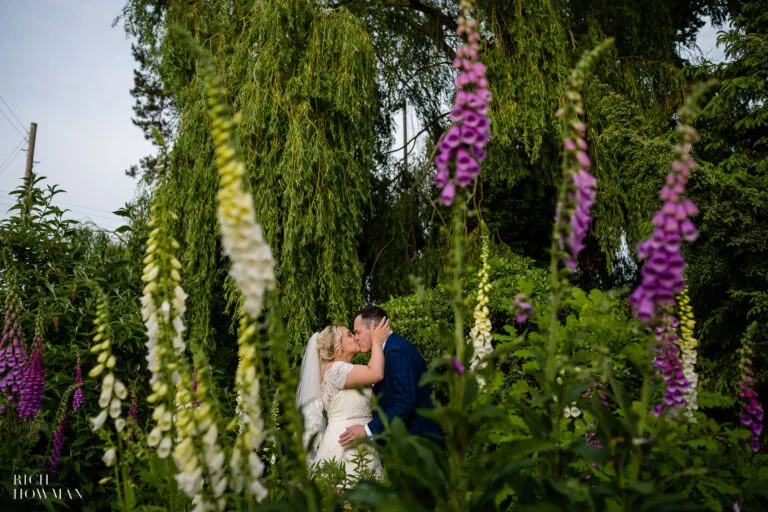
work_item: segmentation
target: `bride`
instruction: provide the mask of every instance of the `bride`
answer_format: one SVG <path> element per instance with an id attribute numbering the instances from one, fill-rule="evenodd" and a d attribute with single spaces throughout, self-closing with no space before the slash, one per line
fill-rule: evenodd
<path id="1" fill-rule="evenodd" d="M 307 448 L 307 463 L 311 466 L 333 460 L 343 463 L 348 477 L 356 473 L 355 460 L 358 450 L 340 446 L 339 437 L 350 425 L 366 425 L 372 418 L 370 403 L 373 384 L 382 380 L 384 375 L 384 361 L 383 344 L 390 332 L 388 319 L 384 319 L 372 332 L 372 343 L 371 356 L 368 365 L 355 365 L 351 363 L 353 356 L 360 352 L 356 337 L 342 324 L 331 325 L 312 336 L 307 346 L 301 368 L 301 374 L 297 395 L 297 406 L 303 413 L 305 425 L 304 443 Z M 367 454 L 367 469 L 378 472 L 381 468 L 378 456 L 369 450 Z"/>

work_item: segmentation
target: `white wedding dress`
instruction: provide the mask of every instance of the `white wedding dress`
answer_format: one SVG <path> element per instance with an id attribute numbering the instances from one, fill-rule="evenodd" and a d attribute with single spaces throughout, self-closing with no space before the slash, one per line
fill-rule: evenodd
<path id="1" fill-rule="evenodd" d="M 357 389 L 344 389 L 346 378 L 354 365 L 346 362 L 335 361 L 327 370 L 320 386 L 322 405 L 327 417 L 327 426 L 321 437 L 313 462 L 320 463 L 334 459 L 338 462 L 343 462 L 348 476 L 354 476 L 356 472 L 356 465 L 354 461 L 358 452 L 358 448 L 342 447 L 339 442 L 339 436 L 351 425 L 366 425 L 372 418 L 370 403 L 372 387 L 365 387 L 362 392 Z M 380 475 L 381 467 L 379 457 L 370 447 L 365 447 L 367 462 L 367 468 Z"/>

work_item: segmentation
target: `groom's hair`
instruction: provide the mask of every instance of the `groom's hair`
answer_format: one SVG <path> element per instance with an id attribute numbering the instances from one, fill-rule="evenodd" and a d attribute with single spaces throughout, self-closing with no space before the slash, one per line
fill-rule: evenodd
<path id="1" fill-rule="evenodd" d="M 354 318 L 361 317 L 364 322 L 369 326 L 372 324 L 377 325 L 380 321 L 388 316 L 385 310 L 377 306 L 370 305 L 362 309 L 357 312 Z"/>

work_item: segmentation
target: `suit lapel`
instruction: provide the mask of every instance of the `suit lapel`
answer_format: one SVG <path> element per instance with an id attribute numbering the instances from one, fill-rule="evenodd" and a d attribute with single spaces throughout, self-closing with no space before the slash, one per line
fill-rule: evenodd
<path id="1" fill-rule="evenodd" d="M 395 335 L 393 332 L 388 338 L 384 347 L 385 365 L 384 374 L 384 378 L 380 382 L 373 385 L 373 391 L 376 395 L 380 395 L 387 386 L 388 381 L 387 378 L 386 364 L 387 362 L 387 355 L 392 346 L 395 341 Z"/>

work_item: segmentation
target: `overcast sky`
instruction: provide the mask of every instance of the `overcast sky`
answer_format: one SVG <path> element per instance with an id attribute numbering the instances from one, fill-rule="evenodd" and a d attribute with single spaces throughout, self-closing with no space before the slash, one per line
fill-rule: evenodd
<path id="1" fill-rule="evenodd" d="M 125 0 L 1 0 L 0 5 L 0 95 L 9 106 L 0 101 L 0 109 L 13 123 L 0 114 L 0 213 L 4 214 L 13 200 L 7 192 L 22 184 L 27 153 L 13 150 L 18 147 L 26 150 L 18 123 L 7 109 L 12 109 L 26 132 L 31 121 L 38 123 L 35 152 L 35 172 L 46 177 L 49 184 L 57 184 L 68 193 L 59 195 L 59 206 L 71 209 L 73 218 L 89 218 L 104 228 L 113 229 L 121 224 L 120 218 L 110 214 L 134 197 L 136 182 L 122 172 L 152 150 L 140 131 L 131 122 L 133 100 L 131 96 L 133 62 L 129 42 L 120 27 L 112 28 L 111 24 L 124 4 Z M 2 164 L 10 154 L 12 160 Z"/>
<path id="2" fill-rule="evenodd" d="M 35 153 L 35 172 L 47 177 L 47 184 L 57 184 L 68 193 L 59 195 L 58 205 L 71 210 L 71 218 L 89 219 L 105 229 L 114 229 L 122 223 L 121 218 L 110 214 L 135 196 L 136 181 L 125 176 L 124 171 L 153 149 L 131 122 L 133 100 L 129 93 L 132 83 L 134 62 L 130 52 L 130 44 L 121 27 L 110 27 L 126 0 L 0 0 L 0 95 L 7 105 L 0 101 L 0 218 L 13 203 L 7 193 L 21 184 L 26 160 L 24 133 L 32 121 L 38 123 Z M 722 59 L 722 52 L 715 47 L 716 29 L 709 26 L 702 30 L 699 44 L 710 59 Z"/>

